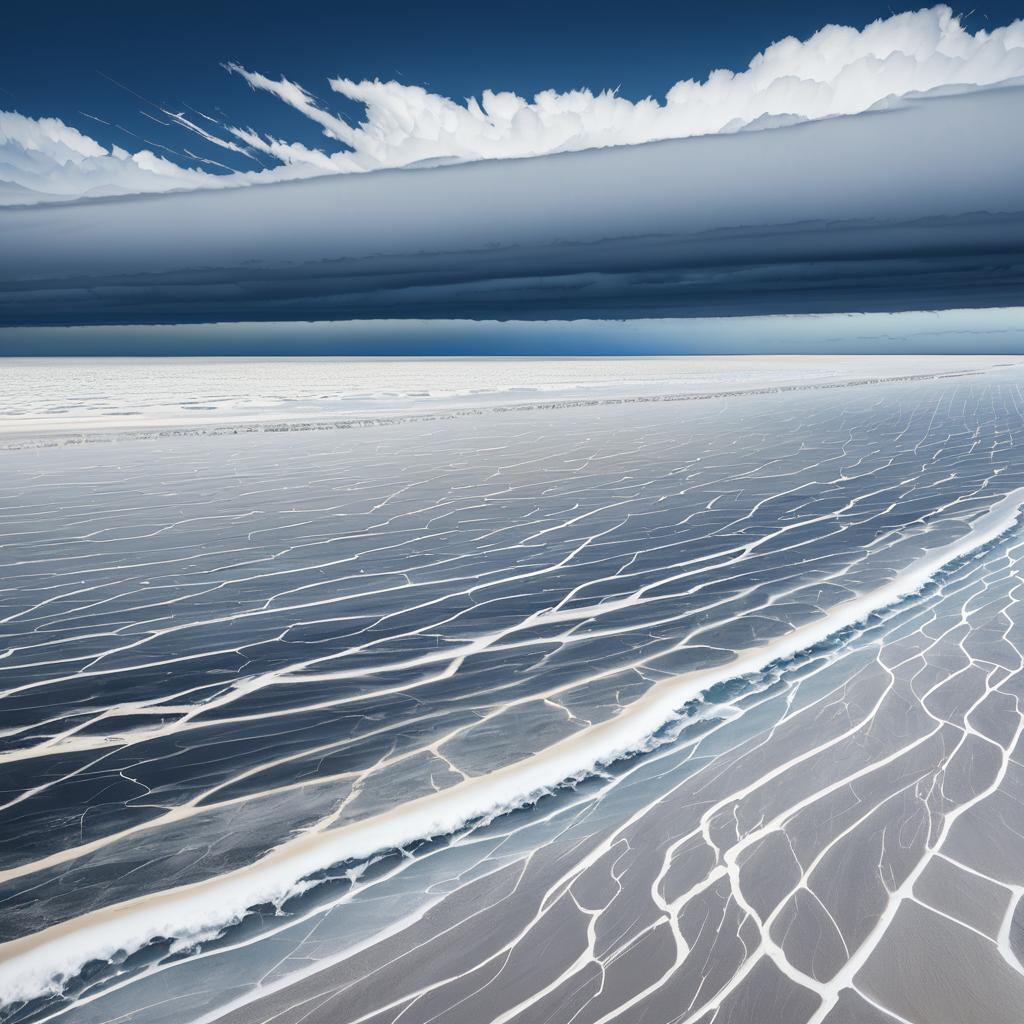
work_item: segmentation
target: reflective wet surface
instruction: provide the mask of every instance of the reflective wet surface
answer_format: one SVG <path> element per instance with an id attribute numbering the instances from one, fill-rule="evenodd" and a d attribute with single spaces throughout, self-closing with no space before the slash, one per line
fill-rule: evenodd
<path id="1" fill-rule="evenodd" d="M 162 438 L 6 452 L 0 572 L 0 706 L 3 806 L 0 810 L 0 980 L 6 1021 L 646 1021 L 1015 1021 L 1023 986 L 1018 905 L 1024 884 L 1019 642 L 1022 371 L 1010 368 L 886 383 L 884 365 L 865 367 L 880 383 L 704 399 L 521 409 L 344 431 Z"/>

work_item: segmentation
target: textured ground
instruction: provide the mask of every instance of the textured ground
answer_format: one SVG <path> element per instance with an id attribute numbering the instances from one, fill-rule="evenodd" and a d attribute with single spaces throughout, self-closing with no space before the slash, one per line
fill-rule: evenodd
<path id="1" fill-rule="evenodd" d="M 0 986 L 3 1021 L 256 1022 L 769 1021 L 1015 1021 L 1024 989 L 1018 900 L 1024 891 L 1020 585 L 1021 371 L 1006 369 L 966 376 L 683 402 L 520 410 L 340 432 L 174 438 L 7 452 L 0 562 L 0 766 Z M 942 561 L 926 589 L 893 604 L 905 580 Z"/>

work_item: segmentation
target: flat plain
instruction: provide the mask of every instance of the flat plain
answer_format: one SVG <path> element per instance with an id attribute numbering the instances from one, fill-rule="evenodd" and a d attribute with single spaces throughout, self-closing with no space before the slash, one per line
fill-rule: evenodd
<path id="1" fill-rule="evenodd" d="M 484 1022 L 1016 1022 L 1024 991 L 1024 796 L 1020 506 L 1024 503 L 1024 369 L 1010 360 L 840 360 L 829 373 L 808 363 L 723 361 L 699 380 L 610 363 L 515 369 L 442 363 L 420 393 L 382 369 L 352 371 L 357 384 L 264 396 L 254 409 L 212 387 L 199 424 L 154 390 L 145 430 L 114 427 L 135 373 L 51 400 L 28 387 L 10 409 L 47 421 L 32 447 L 8 416 L 0 545 L 0 1021 L 17 1022 L 480 1024 Z M 298 401 L 285 417 L 260 410 Z"/>

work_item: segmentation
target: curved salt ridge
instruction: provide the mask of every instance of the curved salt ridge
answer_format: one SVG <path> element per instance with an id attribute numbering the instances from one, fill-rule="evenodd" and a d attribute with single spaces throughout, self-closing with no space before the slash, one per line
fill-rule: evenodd
<path id="1" fill-rule="evenodd" d="M 763 647 L 745 651 L 726 666 L 679 675 L 657 683 L 614 718 L 558 742 L 520 762 L 417 799 L 382 814 L 326 832 L 304 832 L 248 866 L 220 876 L 104 908 L 0 946 L 0 1003 L 27 999 L 60 989 L 59 977 L 73 977 L 89 960 L 109 958 L 120 950 L 135 950 L 157 937 L 199 938 L 241 919 L 251 906 L 280 902 L 304 888 L 301 878 L 344 861 L 364 859 L 383 850 L 403 847 L 417 840 L 450 834 L 477 818 L 499 814 L 530 802 L 558 787 L 643 748 L 683 704 L 715 685 L 763 669 L 774 662 L 794 656 L 923 588 L 940 570 L 994 541 L 1017 524 L 1024 501 L 1024 487 L 1012 491 L 974 521 L 965 537 L 932 552 L 888 584 L 835 606 L 828 614 Z"/>

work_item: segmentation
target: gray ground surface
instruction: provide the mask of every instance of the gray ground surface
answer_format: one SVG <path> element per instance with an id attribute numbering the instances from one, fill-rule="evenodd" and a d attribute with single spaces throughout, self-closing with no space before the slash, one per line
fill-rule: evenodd
<path id="1" fill-rule="evenodd" d="M 764 644 L 909 570 L 927 551 L 964 537 L 972 521 L 1024 482 L 1018 447 L 1021 376 L 1010 374 L 660 406 L 540 410 L 420 427 L 409 424 L 330 436 L 205 438 L 9 454 L 3 600 L 4 842 L 0 888 L 7 942 L 114 907 L 121 901 L 242 868 L 301 828 L 325 833 L 481 776 L 617 716 L 658 682 Z M 158 943 L 93 966 L 58 997 L 0 1010 L 5 1021 L 262 1022 L 590 1022 L 1017 1021 L 1022 998 L 1024 765 L 1021 759 L 1020 535 L 1017 530 L 945 569 L 926 590 L 788 661 L 720 686 L 665 727 L 653 748 L 512 813 L 473 823 L 450 837 L 316 875 L 323 884 L 188 951 Z"/>

